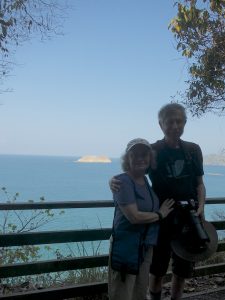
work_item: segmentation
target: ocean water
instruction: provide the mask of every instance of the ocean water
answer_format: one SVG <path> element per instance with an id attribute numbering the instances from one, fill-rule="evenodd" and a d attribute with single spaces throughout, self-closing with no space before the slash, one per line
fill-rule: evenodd
<path id="1" fill-rule="evenodd" d="M 109 179 L 115 174 L 120 173 L 120 163 L 118 158 L 111 163 L 100 164 L 76 163 L 76 157 L 62 157 L 40 156 L 28 156 L 0 155 L 0 187 L 5 187 L 12 197 L 17 191 L 19 194 L 17 201 L 26 201 L 30 200 L 39 201 L 40 197 L 44 197 L 46 201 L 59 201 L 102 200 L 111 200 L 112 198 L 108 183 Z M 60 220 L 56 219 L 55 221 L 50 223 L 42 229 L 50 230 L 56 226 L 60 229 L 88 228 L 105 227 L 111 226 L 112 222 L 113 208 L 108 208 L 98 209 L 73 209 L 65 210 L 65 214 L 60 217 Z M 0 201 L 4 201 L 4 195 L 1 193 Z"/>
<path id="2" fill-rule="evenodd" d="M 17 201 L 26 201 L 30 200 L 39 201 L 40 197 L 44 197 L 46 201 L 107 200 L 112 200 L 112 196 L 108 184 L 109 179 L 114 175 L 121 172 L 120 159 L 113 159 L 111 163 L 76 163 L 77 157 L 71 157 L 38 156 L 8 155 L 0 155 L 0 187 L 6 187 L 9 194 L 12 196 L 16 193 L 20 193 Z M 225 166 L 204 166 L 205 175 L 204 180 L 206 187 L 207 197 L 225 197 Z M 105 222 L 111 224 L 112 218 L 105 216 L 105 211 L 112 211 L 111 208 L 102 209 L 103 215 L 102 217 L 99 209 L 90 209 L 92 212 L 92 217 L 78 222 L 73 220 L 73 224 L 70 225 L 90 226 L 92 221 L 96 215 L 105 226 Z M 208 207 L 223 209 L 223 205 L 208 205 Z M 1 202 L 6 200 L 2 191 L 0 197 Z M 83 212 L 88 209 L 82 209 Z"/>
<path id="3" fill-rule="evenodd" d="M 11 198 L 17 192 L 20 194 L 17 200 L 22 202 L 30 200 L 39 201 L 40 197 L 44 197 L 46 201 L 64 201 L 97 200 L 112 200 L 112 196 L 108 184 L 109 179 L 114 175 L 121 172 L 120 159 L 113 159 L 111 163 L 75 163 L 77 157 L 32 156 L 12 155 L 0 155 L 0 188 L 5 187 Z M 98 208 L 94 209 L 66 209 L 64 214 L 59 216 L 56 209 L 56 215 L 53 221 L 43 226 L 40 230 L 60 230 L 111 227 L 113 216 L 113 208 Z M 207 192 L 207 197 L 225 197 L 225 166 L 204 166 L 205 174 L 204 179 Z M 218 219 L 217 215 L 225 213 L 225 205 L 207 205 L 206 210 L 206 218 L 209 220 Z M 0 201 L 4 202 L 7 200 L 3 192 L 0 189 Z M 105 245 L 103 249 L 107 249 Z"/>

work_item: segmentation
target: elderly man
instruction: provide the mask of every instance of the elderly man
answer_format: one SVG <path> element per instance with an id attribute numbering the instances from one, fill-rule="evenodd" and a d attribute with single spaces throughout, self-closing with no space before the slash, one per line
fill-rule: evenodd
<path id="1" fill-rule="evenodd" d="M 200 147 L 196 144 L 190 142 L 182 141 L 181 139 L 187 119 L 184 107 L 176 103 L 172 103 L 166 105 L 161 108 L 158 114 L 159 124 L 164 134 L 164 139 L 156 142 L 152 146 L 156 154 L 156 168 L 149 171 L 149 176 L 152 182 L 152 187 L 158 196 L 161 203 L 168 198 L 172 198 L 176 201 L 183 200 L 194 199 L 197 207 L 197 215 L 203 216 L 204 212 L 205 196 L 205 187 L 203 181 L 203 161 Z M 171 299 L 181 300 L 185 279 L 191 276 L 193 271 L 193 263 L 184 260 L 175 255 L 172 251 L 170 246 L 171 240 L 174 234 L 174 223 L 176 211 L 166 220 L 161 221 L 158 243 L 154 250 L 152 263 L 150 271 L 150 291 L 152 300 L 157 300 L 161 299 L 162 282 L 163 278 L 167 271 L 171 256 L 173 261 L 172 266 L 173 275 L 172 280 L 172 284 Z"/>

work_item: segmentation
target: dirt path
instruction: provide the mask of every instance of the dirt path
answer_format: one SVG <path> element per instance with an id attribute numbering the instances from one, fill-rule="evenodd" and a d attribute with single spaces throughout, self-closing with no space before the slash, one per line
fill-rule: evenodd
<path id="1" fill-rule="evenodd" d="M 186 282 L 183 296 L 186 297 L 194 293 L 198 293 L 215 291 L 222 288 L 222 290 L 225 286 L 225 273 L 221 273 L 223 274 L 216 274 L 202 277 L 194 278 L 186 280 Z M 165 285 L 164 283 L 163 294 L 163 299 L 170 299 L 171 283 L 166 283 Z M 208 298 L 204 297 L 205 298 L 196 298 L 196 300 L 199 299 L 210 299 L 212 298 Z M 219 297 L 221 298 L 215 298 L 216 299 L 225 299 L 225 297 L 223 298 Z M 215 292 L 215 297 L 216 297 L 216 293 Z"/>

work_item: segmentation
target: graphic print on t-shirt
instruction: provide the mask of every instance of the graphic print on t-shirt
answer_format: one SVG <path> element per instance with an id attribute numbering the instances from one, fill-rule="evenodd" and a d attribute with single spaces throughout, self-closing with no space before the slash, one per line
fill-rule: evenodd
<path id="1" fill-rule="evenodd" d="M 175 162 L 167 164 L 166 168 L 168 173 L 167 173 L 169 178 L 174 177 L 176 177 L 174 178 L 180 177 L 183 171 L 184 167 L 184 160 L 176 160 Z"/>
<path id="2" fill-rule="evenodd" d="M 156 150 L 156 154 L 157 168 L 150 170 L 149 176 L 152 182 L 152 185 L 154 190 L 160 199 L 161 202 L 168 198 L 172 198 L 176 200 L 191 199 L 191 198 L 196 199 L 197 197 L 197 177 L 204 174 L 202 166 L 202 155 L 200 149 L 197 145 L 182 141 L 180 147 L 175 149 L 167 146 L 163 140 L 157 142 L 154 146 Z"/>

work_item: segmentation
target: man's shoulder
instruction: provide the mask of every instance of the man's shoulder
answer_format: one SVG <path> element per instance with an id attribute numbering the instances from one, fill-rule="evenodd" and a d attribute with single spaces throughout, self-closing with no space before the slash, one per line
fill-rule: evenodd
<path id="1" fill-rule="evenodd" d="M 200 146 L 197 144 L 193 142 L 181 140 L 181 144 L 184 148 L 188 150 L 192 150 L 196 151 L 196 150 L 200 149 Z M 156 142 L 151 144 L 152 148 L 157 151 L 162 149 L 166 147 L 164 139 L 160 139 L 162 140 L 157 140 Z"/>
<path id="2" fill-rule="evenodd" d="M 154 149 L 152 150 L 158 150 L 164 147 L 165 143 L 164 144 L 164 139 L 160 140 L 158 140 L 155 142 L 151 144 L 152 148 Z"/>
<path id="3" fill-rule="evenodd" d="M 193 142 L 181 140 L 181 143 L 182 147 L 183 147 L 189 151 L 196 151 L 200 150 L 200 146 L 197 144 Z"/>

